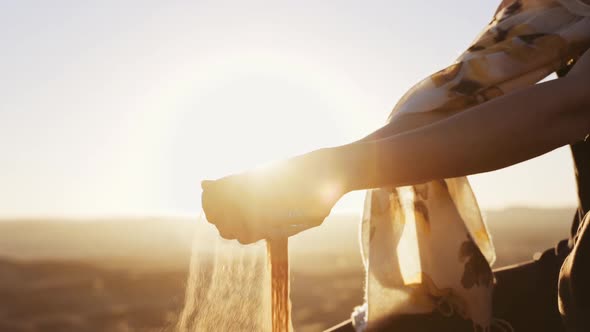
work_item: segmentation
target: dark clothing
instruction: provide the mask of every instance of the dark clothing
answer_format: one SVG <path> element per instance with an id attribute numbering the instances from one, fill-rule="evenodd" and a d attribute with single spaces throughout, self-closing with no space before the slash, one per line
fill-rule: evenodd
<path id="1" fill-rule="evenodd" d="M 571 148 L 574 161 L 579 202 L 578 209 L 571 227 L 571 235 L 569 241 L 569 247 L 571 251 L 565 259 L 560 271 L 558 289 L 559 308 L 567 331 L 590 331 L 590 286 L 588 282 L 590 278 L 590 142 L 586 140 L 572 145 Z"/>
<path id="2" fill-rule="evenodd" d="M 559 243 L 556 248 L 545 251 L 538 260 L 495 270 L 496 284 L 494 289 L 493 308 L 493 317 L 508 321 L 515 331 L 551 331 L 555 332 L 564 331 L 561 316 L 558 309 L 558 287 L 559 272 L 564 260 L 570 252 L 568 241 L 564 240 Z"/>
<path id="3" fill-rule="evenodd" d="M 590 331 L 590 288 L 588 282 L 590 278 L 590 213 L 586 212 L 584 219 L 579 217 L 584 210 L 580 208 L 574 220 L 571 238 L 560 242 L 555 248 L 545 251 L 541 257 L 535 261 L 501 269 L 494 271 L 496 278 L 496 285 L 494 291 L 493 315 L 510 323 L 515 331 L 560 331 L 575 332 Z"/>
<path id="4" fill-rule="evenodd" d="M 570 253 L 566 258 L 561 268 L 559 276 L 558 295 L 559 293 L 559 309 L 562 315 L 565 327 L 568 332 L 581 332 L 590 330 L 590 286 L 589 282 L 590 278 L 590 213 L 588 213 L 579 228 L 574 239 L 574 244 Z"/>
<path id="5" fill-rule="evenodd" d="M 580 223 L 585 215 L 590 211 L 590 142 L 586 141 L 581 141 L 570 146 L 574 163 L 574 168 L 576 179 L 579 203 L 577 212 L 572 223 L 570 241 L 570 246 L 574 246 L 571 242 L 576 236 Z"/>

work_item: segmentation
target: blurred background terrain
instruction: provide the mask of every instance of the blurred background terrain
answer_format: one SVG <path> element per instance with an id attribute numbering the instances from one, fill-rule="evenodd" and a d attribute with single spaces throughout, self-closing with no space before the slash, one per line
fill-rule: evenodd
<path id="1" fill-rule="evenodd" d="M 206 223 L 182 218 L 112 218 L 100 220 L 22 219 L 3 220 L 0 225 L 0 331 L 173 331 L 183 305 L 192 241 L 212 241 L 216 235 Z M 364 273 L 358 247 L 358 216 L 341 214 L 330 217 L 322 227 L 307 232 L 291 240 L 292 295 L 294 327 L 298 331 L 319 331 L 348 318 L 352 308 L 362 302 Z M 511 208 L 485 212 L 496 247 L 498 256 L 496 267 L 517 263 L 531 259 L 534 254 L 552 246 L 560 239 L 567 237 L 574 208 L 539 209 L 526 208 Z M 199 255 L 213 255 L 210 251 Z"/>

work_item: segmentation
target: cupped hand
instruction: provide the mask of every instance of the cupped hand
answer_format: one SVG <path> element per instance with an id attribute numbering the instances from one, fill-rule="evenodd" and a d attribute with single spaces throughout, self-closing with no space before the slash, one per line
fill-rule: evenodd
<path id="1" fill-rule="evenodd" d="M 217 227 L 222 237 L 228 239 L 235 239 L 244 244 L 252 243 L 264 239 L 292 236 L 306 229 L 320 225 L 329 214 L 333 206 L 344 193 L 343 187 L 328 161 L 320 151 L 292 158 L 267 168 L 253 170 L 212 181 L 202 181 L 202 206 L 208 221 Z"/>

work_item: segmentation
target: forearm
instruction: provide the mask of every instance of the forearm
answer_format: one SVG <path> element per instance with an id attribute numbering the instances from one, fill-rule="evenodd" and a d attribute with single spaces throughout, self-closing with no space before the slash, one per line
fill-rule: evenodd
<path id="1" fill-rule="evenodd" d="M 546 153 L 558 147 L 584 138 L 589 129 L 586 91 L 576 76 L 540 84 L 491 101 L 434 124 L 379 140 L 364 141 L 326 150 L 329 159 L 334 162 L 336 172 L 347 191 L 387 186 L 399 186 L 424 182 L 435 179 L 450 178 L 500 169 Z"/>

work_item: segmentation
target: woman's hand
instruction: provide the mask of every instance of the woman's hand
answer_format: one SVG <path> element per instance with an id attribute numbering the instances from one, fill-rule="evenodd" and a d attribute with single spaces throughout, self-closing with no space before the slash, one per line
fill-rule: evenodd
<path id="1" fill-rule="evenodd" d="M 217 227 L 221 236 L 227 239 L 236 239 L 242 244 L 252 243 L 262 239 L 292 236 L 306 229 L 320 225 L 329 214 L 333 206 L 346 191 L 339 182 L 328 156 L 322 149 L 308 154 L 289 159 L 271 167 L 230 176 L 214 181 L 202 181 L 202 205 L 208 221 Z"/>

